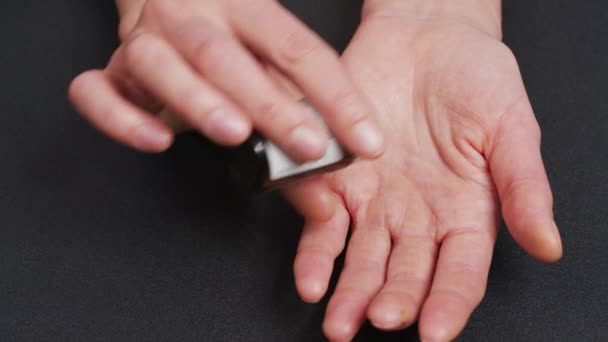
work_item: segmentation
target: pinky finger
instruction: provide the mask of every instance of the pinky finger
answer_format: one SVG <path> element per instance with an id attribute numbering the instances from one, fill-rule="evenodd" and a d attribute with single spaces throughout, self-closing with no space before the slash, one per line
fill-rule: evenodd
<path id="1" fill-rule="evenodd" d="M 107 76 L 100 69 L 83 73 L 74 79 L 69 88 L 69 98 L 78 111 L 99 130 L 116 141 L 144 152 L 161 152 L 170 147 L 173 139 L 173 134 L 170 129 L 158 119 L 134 105 L 121 96 Z"/>

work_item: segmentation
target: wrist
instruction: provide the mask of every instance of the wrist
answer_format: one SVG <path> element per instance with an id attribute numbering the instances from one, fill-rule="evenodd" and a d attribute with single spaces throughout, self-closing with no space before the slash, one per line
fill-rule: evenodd
<path id="1" fill-rule="evenodd" d="M 439 0 L 365 0 L 364 4 L 363 13 L 363 18 L 374 17 L 385 17 L 400 18 L 423 25 L 441 20 L 458 21 L 474 26 L 479 29 L 498 39 L 502 39 L 502 21 L 501 0 L 451 0 L 447 1 Z"/>

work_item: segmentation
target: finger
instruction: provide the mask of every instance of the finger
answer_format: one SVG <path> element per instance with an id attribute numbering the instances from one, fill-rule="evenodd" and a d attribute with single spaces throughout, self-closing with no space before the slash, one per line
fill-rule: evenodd
<path id="1" fill-rule="evenodd" d="M 516 241 L 532 256 L 542 261 L 551 262 L 558 260 L 562 254 L 562 246 L 558 230 L 553 218 L 553 201 L 550 187 L 544 167 L 540 149 L 540 130 L 528 102 L 525 98 L 511 108 L 510 112 L 504 114 L 495 133 L 493 145 L 489 159 L 493 176 L 501 201 L 503 216 L 510 232 Z"/>
<path id="2" fill-rule="evenodd" d="M 245 141 L 251 132 L 251 122 L 240 110 L 201 78 L 197 74 L 178 54 L 170 45 L 163 40 L 151 34 L 141 34 L 124 45 L 124 60 L 132 76 L 146 89 L 192 125 L 215 142 L 224 145 L 237 145 Z"/>
<path id="3" fill-rule="evenodd" d="M 251 118 L 257 130 L 263 135 L 274 142 L 284 151 L 299 161 L 309 161 L 321 158 L 327 148 L 328 138 L 323 128 L 306 113 L 305 108 L 282 93 L 265 72 L 263 68 L 233 37 L 211 26 L 199 23 L 185 26 L 189 29 L 172 32 L 171 36 L 175 45 L 197 69 L 205 77 L 244 109 Z"/>
<path id="4" fill-rule="evenodd" d="M 177 134 L 183 133 L 193 129 L 187 122 L 186 122 L 181 119 L 182 118 L 167 108 L 165 108 L 159 112 L 157 116 L 161 121 L 171 128 L 171 130 Z"/>
<path id="5" fill-rule="evenodd" d="M 417 318 L 423 302 L 430 288 L 436 259 L 437 245 L 430 236 L 421 236 L 411 235 L 401 237 L 394 243 L 393 250 L 391 254 L 387 272 L 387 280 L 379 293 L 374 299 L 368 311 L 368 316 L 372 324 L 379 329 L 388 330 L 396 330 L 405 328 L 413 323 Z"/>
<path id="6" fill-rule="evenodd" d="M 291 98 L 295 100 L 300 100 L 304 97 L 301 92 L 294 83 L 290 80 L 281 72 L 271 65 L 267 64 L 264 66 L 266 72 L 280 90 Z"/>
<path id="7" fill-rule="evenodd" d="M 343 250 L 348 229 L 349 221 L 349 214 L 343 206 L 339 206 L 335 211 L 333 216 L 329 220 L 321 221 L 307 221 L 303 230 L 294 264 L 294 271 L 296 286 L 300 295 L 304 301 L 311 303 L 317 302 L 325 295 L 332 272 L 335 259 Z"/>
<path id="8" fill-rule="evenodd" d="M 441 247 L 431 290 L 422 310 L 419 322 L 420 337 L 424 341 L 452 341 L 464 327 L 471 313 L 480 302 L 484 295 L 492 256 L 493 245 L 495 240 L 495 233 L 473 232 L 457 232 L 444 238 Z"/>
<path id="9" fill-rule="evenodd" d="M 89 121 L 101 131 L 110 137 L 124 144 L 145 152 L 160 152 L 165 150 L 171 145 L 173 138 L 172 131 L 158 120 L 126 100 L 118 92 L 105 74 L 101 71 L 90 71 L 80 75 L 73 80 L 69 88 L 69 96 L 76 109 Z"/>
<path id="10" fill-rule="evenodd" d="M 328 304 L 323 328 L 325 333 L 330 340 L 344 341 L 352 339 L 365 319 L 366 312 L 369 304 L 384 283 L 386 264 L 389 255 L 391 243 L 388 231 L 384 226 L 376 224 L 373 220 L 366 222 L 356 223 L 356 227 L 349 242 L 344 267 L 342 271 L 335 291 Z"/>
<path id="11" fill-rule="evenodd" d="M 120 15 L 120 22 L 118 31 L 120 39 L 124 41 L 133 30 L 135 27 L 144 7 L 146 0 L 132 0 L 130 1 L 117 1 L 116 3 L 118 11 Z"/>
<path id="12" fill-rule="evenodd" d="M 308 221 L 322 222 L 334 217 L 337 207 L 342 205 L 340 198 L 326 184 L 322 176 L 315 176 L 308 178 L 290 184 L 283 192 L 284 196 L 294 207 L 299 214 L 300 214 Z"/>
<path id="13" fill-rule="evenodd" d="M 342 144 L 354 154 L 364 157 L 375 158 L 384 151 L 384 141 L 380 130 L 372 117 L 373 109 L 371 105 L 355 85 L 335 51 L 294 16 L 275 2 L 266 2 L 260 3 L 252 1 L 229 8 L 230 18 L 237 34 L 257 52 L 288 76 L 295 83 L 317 110 L 324 114 L 325 121 Z M 251 25 L 251 18 L 260 18 L 255 26 Z"/>

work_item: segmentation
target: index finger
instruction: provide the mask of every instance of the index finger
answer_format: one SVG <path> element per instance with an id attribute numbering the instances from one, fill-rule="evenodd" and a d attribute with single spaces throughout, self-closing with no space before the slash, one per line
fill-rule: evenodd
<path id="1" fill-rule="evenodd" d="M 372 107 L 349 76 L 337 53 L 319 37 L 285 9 L 275 2 L 266 2 L 251 1 L 247 2 L 238 2 L 238 6 L 232 5 L 229 11 L 229 17 L 237 35 L 255 50 L 259 54 L 273 64 L 293 81 L 307 98 L 324 116 L 326 122 L 340 142 L 351 152 L 359 156 L 371 158 L 379 156 L 384 151 L 384 141 L 380 130 L 372 117 Z M 255 19 L 255 25 L 250 24 Z"/>

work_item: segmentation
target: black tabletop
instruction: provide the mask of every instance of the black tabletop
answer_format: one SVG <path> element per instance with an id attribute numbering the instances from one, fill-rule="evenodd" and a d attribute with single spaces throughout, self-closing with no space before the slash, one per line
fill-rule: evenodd
<path id="1" fill-rule="evenodd" d="M 67 0 L 41 1 L 0 2 L 0 106 L 0 341 L 319 341 L 325 302 L 315 305 L 302 304 L 296 295 L 291 268 L 301 224 L 300 218 L 274 193 L 245 198 L 232 189 L 221 162 L 221 150 L 194 137 L 182 137 L 167 154 L 151 156 L 133 152 L 102 137 L 79 118 L 66 101 L 66 88 L 71 78 L 86 68 L 102 67 L 115 46 L 117 21 L 111 0 Z M 503 230 L 498 239 L 486 297 L 460 338 L 465 341 L 608 341 L 608 56 L 608 1 L 577 1 L 505 0 L 505 40 L 517 54 L 532 103 L 544 132 L 543 151 L 555 198 L 556 219 L 562 230 L 565 253 L 562 262 L 547 267 L 528 258 Z M 294 0 L 285 3 L 339 49 L 343 48 L 357 23 L 359 1 Z M 366 326 L 356 339 L 360 341 L 416 341 L 415 329 L 387 335 Z"/>

